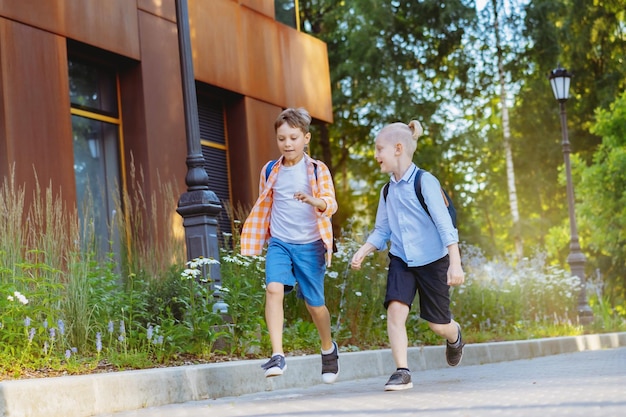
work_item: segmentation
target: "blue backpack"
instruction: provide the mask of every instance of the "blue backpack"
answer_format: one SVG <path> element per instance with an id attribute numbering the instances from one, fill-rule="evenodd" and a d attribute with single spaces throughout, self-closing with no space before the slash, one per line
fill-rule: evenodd
<path id="1" fill-rule="evenodd" d="M 427 171 L 419 168 L 415 177 L 414 184 L 415 192 L 420 203 L 428 215 L 432 217 L 430 214 L 421 191 L 421 178 L 422 174 Z M 447 208 L 449 213 L 454 227 L 457 228 L 457 215 L 456 210 L 452 201 L 447 192 L 442 188 L 441 189 L 442 195 Z M 389 189 L 389 182 L 384 185 L 383 191 L 383 196 L 386 203 L 386 201 Z"/>

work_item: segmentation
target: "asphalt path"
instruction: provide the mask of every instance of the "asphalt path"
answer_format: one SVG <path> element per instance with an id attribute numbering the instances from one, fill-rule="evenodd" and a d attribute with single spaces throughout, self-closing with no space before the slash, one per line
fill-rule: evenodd
<path id="1" fill-rule="evenodd" d="M 532 359 L 430 370 L 413 373 L 414 388 L 405 391 L 385 392 L 383 388 L 388 376 L 357 380 L 341 381 L 331 385 L 317 385 L 305 388 L 287 389 L 149 408 L 106 415 L 112 417 L 185 417 L 216 416 L 221 417 L 240 416 L 251 417 L 376 416 L 432 416 L 436 417 L 497 416 L 541 416 L 626 417 L 626 348 L 616 348 L 539 357 Z"/>

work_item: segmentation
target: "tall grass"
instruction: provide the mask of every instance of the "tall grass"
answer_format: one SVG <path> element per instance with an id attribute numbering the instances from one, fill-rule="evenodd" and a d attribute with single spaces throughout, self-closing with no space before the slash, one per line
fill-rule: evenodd
<path id="1" fill-rule="evenodd" d="M 185 260 L 185 249 L 183 236 L 176 233 L 182 229 L 182 219 L 176 212 L 177 204 L 180 193 L 174 182 L 162 181 L 157 173 L 157 187 L 156 192 L 146 196 L 147 186 L 142 168 L 137 169 L 131 156 L 129 190 L 123 189 L 121 193 L 121 199 L 116 202 L 116 212 L 123 213 L 122 220 L 118 223 L 123 265 L 123 273 L 126 277 L 138 271 L 145 273 L 147 279 L 157 278 L 172 265 L 182 265 Z"/>

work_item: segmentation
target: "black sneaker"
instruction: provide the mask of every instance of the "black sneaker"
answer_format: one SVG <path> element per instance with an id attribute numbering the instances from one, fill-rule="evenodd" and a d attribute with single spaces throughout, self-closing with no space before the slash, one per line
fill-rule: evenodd
<path id="1" fill-rule="evenodd" d="M 385 391 L 397 391 L 402 390 L 409 389 L 413 387 L 411 380 L 411 373 L 407 370 L 403 369 L 401 370 L 396 370 L 391 376 L 386 384 L 384 388 Z"/>
<path id="2" fill-rule="evenodd" d="M 271 377 L 278 376 L 282 375 L 287 366 L 286 365 L 284 356 L 280 355 L 274 355 L 271 359 L 261 366 L 265 371 L 265 377 Z"/>
<path id="3" fill-rule="evenodd" d="M 455 347 L 446 340 L 446 359 L 449 366 L 457 366 L 461 361 L 463 353 L 464 342 L 463 342 L 460 328 L 459 326 L 458 337 L 458 342 L 459 342 L 457 347 Z"/>
<path id="4" fill-rule="evenodd" d="M 332 353 L 326 354 L 322 354 L 322 379 L 324 383 L 331 384 L 335 382 L 337 378 L 339 373 L 338 352 L 338 348 L 337 343 L 333 342 L 334 349 Z"/>

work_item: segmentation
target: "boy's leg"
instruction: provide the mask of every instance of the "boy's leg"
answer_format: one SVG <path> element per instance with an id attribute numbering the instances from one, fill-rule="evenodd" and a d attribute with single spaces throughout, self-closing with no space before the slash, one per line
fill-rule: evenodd
<path id="1" fill-rule="evenodd" d="M 452 320 L 447 324 L 439 324 L 428 322 L 430 329 L 436 334 L 444 338 L 451 344 L 455 343 L 458 339 L 460 328 L 459 324 L 456 321 Z"/>
<path id="2" fill-rule="evenodd" d="M 276 282 L 270 282 L 266 288 L 266 294 L 265 317 L 272 348 L 272 355 L 281 354 L 284 356 L 282 340 L 282 335 L 284 323 L 284 311 L 283 307 L 284 293 L 284 285 Z"/>
<path id="3" fill-rule="evenodd" d="M 390 254 L 390 260 L 385 299 L 384 305 L 387 310 L 387 330 L 393 358 L 397 368 L 385 385 L 385 391 L 395 391 L 413 388 L 411 375 L 408 365 L 408 340 L 406 328 L 406 323 L 417 289 L 416 280 L 412 269 L 408 267 L 404 261 L 397 257 Z"/>
<path id="4" fill-rule="evenodd" d="M 324 289 L 325 269 L 326 271 L 325 256 L 326 250 L 322 241 L 319 240 L 310 244 L 298 245 L 292 252 L 293 256 L 294 274 L 298 283 L 298 296 L 304 299 L 308 311 L 319 333 L 322 351 L 322 379 L 324 383 L 334 383 L 339 374 L 338 351 L 338 345 L 332 341 L 330 314 L 325 304 Z"/>
<path id="5" fill-rule="evenodd" d="M 272 347 L 272 357 L 261 367 L 264 369 L 266 377 L 273 377 L 282 375 L 286 366 L 282 343 L 282 335 L 284 316 L 283 304 L 284 294 L 284 284 L 276 282 L 269 282 L 266 288 L 266 295 L 265 316 Z"/>
<path id="6" fill-rule="evenodd" d="M 331 330 L 330 313 L 325 305 L 314 307 L 306 303 L 307 308 L 318 331 L 320 337 L 322 349 L 322 381 L 325 383 L 334 383 L 337 379 L 339 374 L 338 349 L 337 344 L 333 342 L 332 337 Z"/>
<path id="7" fill-rule="evenodd" d="M 460 326 L 456 321 L 452 320 L 447 324 L 441 324 L 429 323 L 429 327 L 437 334 L 445 338 L 447 342 L 446 345 L 446 357 L 447 361 L 450 366 L 457 366 L 461 361 L 463 353 L 464 344 Z"/>
<path id="8" fill-rule="evenodd" d="M 409 389 L 413 387 L 410 371 L 408 367 L 408 339 L 406 329 L 406 321 L 411 307 L 399 301 L 392 301 L 388 304 L 387 311 L 387 323 L 388 335 L 395 364 L 397 369 L 391 376 L 385 386 L 385 391 L 395 391 Z"/>
<path id="9" fill-rule="evenodd" d="M 393 357 L 397 368 L 408 368 L 408 339 L 406 329 L 406 321 L 410 310 L 408 305 L 397 301 L 391 301 L 388 306 L 387 311 L 387 330 Z"/>
<path id="10" fill-rule="evenodd" d="M 461 335 L 460 325 L 452 319 L 452 315 L 450 309 L 449 285 L 447 283 L 447 272 L 449 268 L 449 256 L 447 255 L 442 258 L 432 263 L 416 269 L 419 277 L 420 314 L 421 318 L 427 321 L 431 330 L 438 335 L 447 340 L 446 349 L 446 357 L 447 361 L 450 366 L 456 366 L 460 363 L 462 356 L 464 344 Z"/>
<path id="11" fill-rule="evenodd" d="M 306 306 L 317 329 L 320 337 L 321 345 L 322 350 L 327 351 L 333 348 L 332 342 L 331 327 L 330 314 L 326 306 L 324 305 L 317 307 L 310 306 L 307 302 Z"/>

